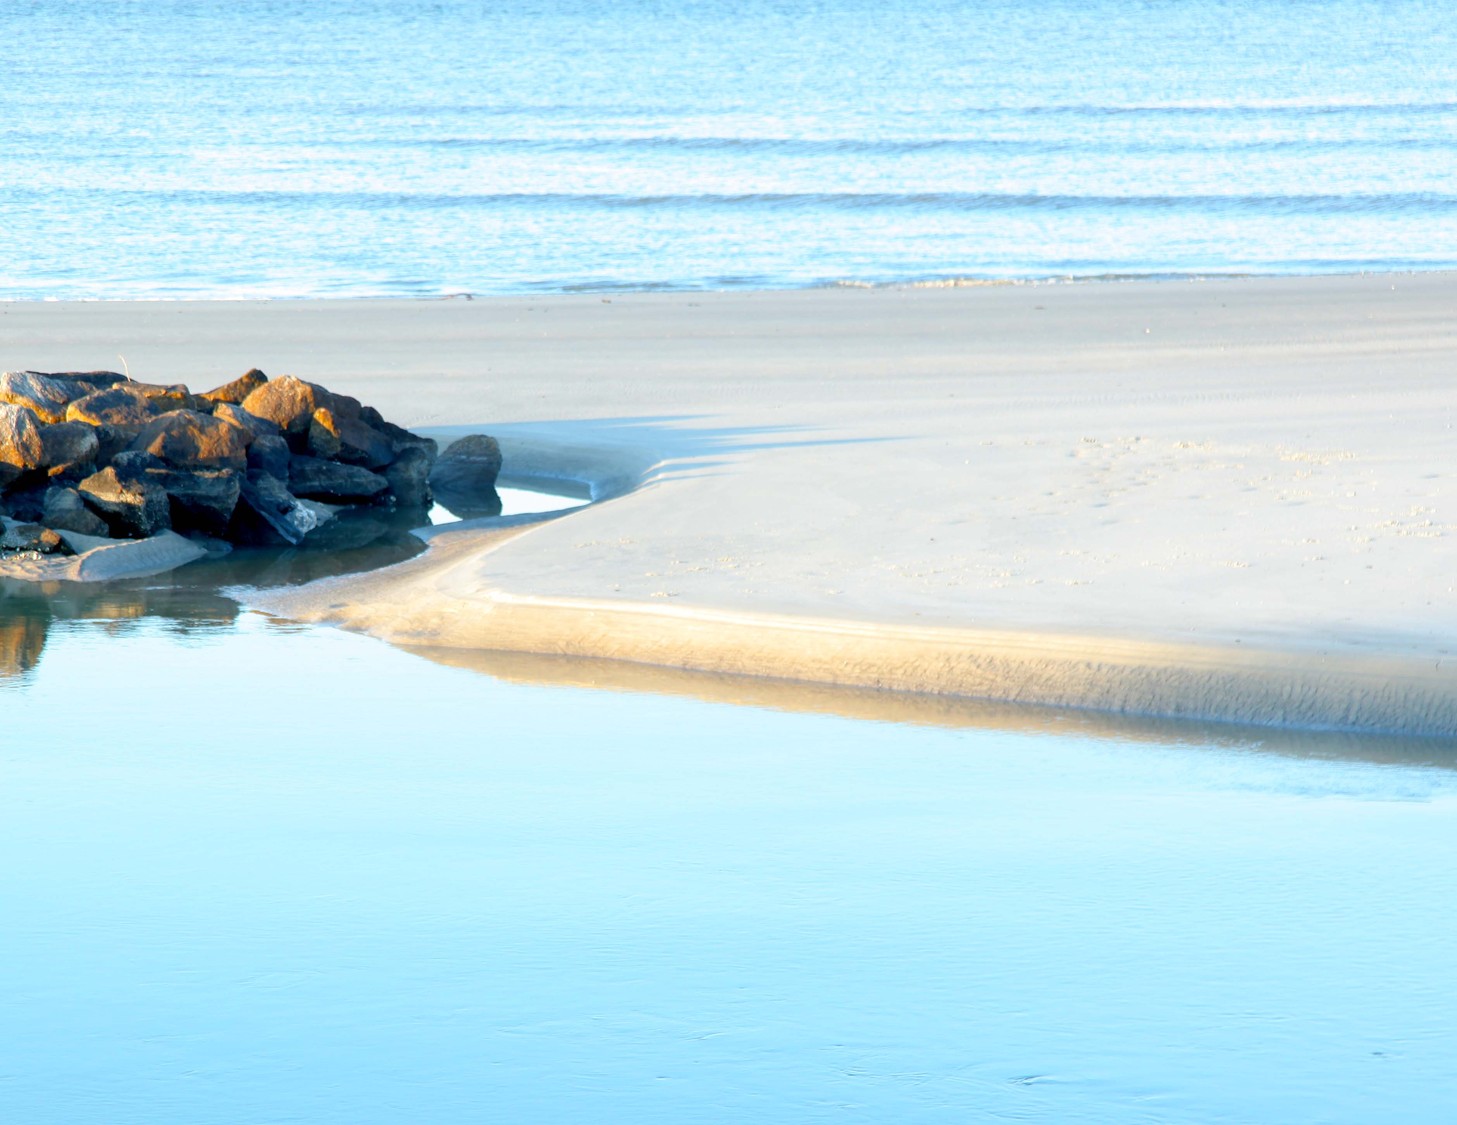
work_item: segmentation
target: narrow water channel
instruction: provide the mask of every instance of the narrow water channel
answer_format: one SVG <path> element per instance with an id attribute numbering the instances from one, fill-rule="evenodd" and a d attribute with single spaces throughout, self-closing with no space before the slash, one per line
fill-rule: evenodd
<path id="1" fill-rule="evenodd" d="M 353 635 L 271 619 L 166 576 L 109 595 L 51 594 L 38 646 L 22 598 L 0 598 L 0 760 L 0 1120 L 31 1123 L 490 1122 L 1444 1121 L 1457 1098 L 1457 863 L 1457 751 L 1445 743 L 1297 736 L 975 709 L 871 707 L 866 697 L 758 686 L 740 697 L 709 679 L 639 680 L 587 667 L 493 658 L 459 668 Z"/>

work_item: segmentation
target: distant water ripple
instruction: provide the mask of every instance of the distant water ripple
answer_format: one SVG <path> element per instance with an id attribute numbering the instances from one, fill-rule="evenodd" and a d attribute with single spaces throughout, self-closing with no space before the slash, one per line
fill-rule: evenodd
<path id="1" fill-rule="evenodd" d="M 672 11 L 644 0 L 615 5 L 442 2 L 426 7 L 375 0 L 162 0 L 148 4 L 42 0 L 0 7 L 0 37 L 17 44 L 0 100 L 0 297 L 365 296 L 601 289 L 687 289 L 980 279 L 1457 268 L 1457 15 L 1441 3 L 1337 0 L 1316 7 L 1238 0 L 1149 7 L 1129 0 L 944 1 L 890 9 L 859 0 L 795 10 L 761 0 Z"/>

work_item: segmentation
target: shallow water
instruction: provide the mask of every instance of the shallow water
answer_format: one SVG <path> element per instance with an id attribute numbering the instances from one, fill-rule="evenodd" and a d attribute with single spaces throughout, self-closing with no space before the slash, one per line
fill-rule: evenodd
<path id="1" fill-rule="evenodd" d="M 0 677 L 0 1120 L 29 1122 L 744 1121 L 968 1122 L 1446 1121 L 1457 1094 L 1456 1052 L 1457 753 L 1449 743 L 1324 738 L 1018 711 L 900 702 L 899 722 L 865 720 L 868 693 L 797 693 L 786 685 L 752 685 L 732 707 L 718 678 L 623 682 L 602 666 L 530 661 L 454 669 L 361 637 L 219 609 L 218 595 L 157 580 L 139 597 L 50 603 L 47 640 L 24 674 Z M 0 599 L 0 624 L 12 633 L 25 614 Z"/>
<path id="2" fill-rule="evenodd" d="M 0 213 L 6 218 L 0 297 L 395 296 L 628 288 L 735 288 L 944 279 L 1230 272 L 1297 273 L 1457 266 L 1457 14 L 1438 1 L 1126 0 L 927 0 L 909 5 L 763 0 L 666 5 L 654 0 L 400 4 L 391 0 L 34 0 L 0 5 L 0 41 L 13 44 L 0 92 Z"/>

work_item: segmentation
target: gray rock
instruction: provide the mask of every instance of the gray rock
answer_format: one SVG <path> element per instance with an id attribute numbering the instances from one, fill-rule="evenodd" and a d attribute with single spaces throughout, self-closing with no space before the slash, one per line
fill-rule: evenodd
<path id="1" fill-rule="evenodd" d="M 255 368 L 250 370 L 240 377 L 224 385 L 204 393 L 200 397 L 215 404 L 242 404 L 251 393 L 268 382 L 267 376 L 261 371 Z"/>
<path id="2" fill-rule="evenodd" d="M 397 455 L 408 448 L 422 448 L 426 450 L 432 463 L 439 457 L 438 443 L 433 439 L 415 434 L 399 426 L 382 420 L 378 422 L 369 422 L 371 426 L 389 440 L 393 449 Z"/>
<path id="3" fill-rule="evenodd" d="M 86 387 L 73 381 L 57 379 L 38 372 L 0 372 L 0 402 L 30 407 L 43 423 L 56 423 L 64 420 L 68 403 L 89 393 Z"/>
<path id="4" fill-rule="evenodd" d="M 98 465 L 103 466 L 110 463 L 115 456 L 128 449 L 131 443 L 140 432 L 140 426 L 126 426 L 102 425 L 91 427 L 97 439 L 99 448 L 96 459 Z"/>
<path id="5" fill-rule="evenodd" d="M 27 523 L 38 523 L 42 521 L 44 496 L 49 486 L 42 478 L 38 479 L 34 473 L 26 475 L 19 485 L 4 495 L 4 512 L 13 518 Z"/>
<path id="6" fill-rule="evenodd" d="M 61 372 L 45 373 L 48 378 L 64 382 L 84 388 L 76 397 L 130 381 L 126 374 L 107 371 L 93 371 L 89 372 Z"/>
<path id="7" fill-rule="evenodd" d="M 295 498 L 281 481 L 264 473 L 250 473 L 242 483 L 239 501 L 227 537 L 235 543 L 258 546 L 297 545 L 319 524 L 318 517 Z"/>
<path id="8" fill-rule="evenodd" d="M 72 488 L 52 487 L 44 493 L 42 522 L 45 526 L 56 530 L 76 532 L 83 535 L 100 537 L 108 535 L 108 528 L 105 522 L 87 507 L 78 493 Z"/>
<path id="9" fill-rule="evenodd" d="M 389 490 L 389 481 L 384 477 L 358 466 L 340 464 L 304 456 L 295 456 L 290 459 L 289 489 L 298 496 L 328 501 L 360 502 L 369 500 Z"/>
<path id="10" fill-rule="evenodd" d="M 64 541 L 55 531 L 36 523 L 8 523 L 0 534 L 0 550 L 33 552 L 42 555 L 71 553 Z"/>
<path id="11" fill-rule="evenodd" d="M 159 485 L 113 465 L 88 477 L 77 486 L 77 490 L 87 505 L 103 519 L 114 534 L 130 538 L 144 538 L 171 528 L 170 505 L 167 494 Z"/>
<path id="12" fill-rule="evenodd" d="M 115 455 L 110 464 L 125 481 L 142 481 L 147 479 L 147 472 L 167 467 L 163 461 L 147 451 L 128 450 Z"/>
<path id="13" fill-rule="evenodd" d="M 401 452 L 394 462 L 382 471 L 398 506 L 405 509 L 428 509 L 434 500 L 429 480 L 434 460 L 423 447 L 410 447 Z"/>
<path id="14" fill-rule="evenodd" d="M 0 402 L 0 461 L 24 470 L 41 469 L 45 463 L 42 425 L 35 411 L 28 407 Z"/>
<path id="15" fill-rule="evenodd" d="M 171 408 L 164 398 L 146 395 L 138 384 L 124 383 L 89 394 L 68 404 L 65 420 L 82 422 L 95 426 L 107 425 L 120 426 L 143 426 L 156 416 Z"/>
<path id="16" fill-rule="evenodd" d="M 162 488 L 169 498 L 171 522 L 174 529 L 183 532 L 200 532 L 205 535 L 222 537 L 226 535 L 240 497 L 244 474 L 236 469 L 153 469 L 146 472 L 147 479 Z"/>
<path id="17" fill-rule="evenodd" d="M 231 423 L 206 414 L 184 409 L 163 414 L 147 423 L 132 444 L 131 449 L 149 452 L 173 468 L 188 469 L 227 469 L 244 470 L 247 462 L 246 448 L 248 443 L 245 431 Z"/>
<path id="18" fill-rule="evenodd" d="M 288 479 L 291 454 L 287 443 L 282 436 L 263 435 L 256 438 L 249 447 L 247 453 L 247 465 L 249 473 L 262 472 L 281 480 Z"/>
<path id="19" fill-rule="evenodd" d="M 439 455 L 428 478 L 436 501 L 463 518 L 500 514 L 500 500 L 494 489 L 502 461 L 498 444 L 493 438 L 483 435 L 471 435 L 455 442 Z"/>
<path id="20" fill-rule="evenodd" d="M 42 431 L 42 444 L 45 465 L 54 477 L 69 469 L 77 470 L 95 463 L 101 450 L 96 428 L 77 422 L 60 422 L 45 427 Z"/>

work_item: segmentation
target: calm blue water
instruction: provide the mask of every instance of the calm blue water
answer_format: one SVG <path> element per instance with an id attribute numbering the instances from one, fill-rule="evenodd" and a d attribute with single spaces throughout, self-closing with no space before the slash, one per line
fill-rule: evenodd
<path id="1" fill-rule="evenodd" d="M 0 6 L 0 297 L 419 295 L 603 288 L 780 286 L 964 278 L 1207 272 L 1308 272 L 1457 267 L 1457 9 L 1422 0 L 1167 2 L 1108 0 L 719 3 L 341 0 L 12 0 Z"/>

